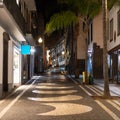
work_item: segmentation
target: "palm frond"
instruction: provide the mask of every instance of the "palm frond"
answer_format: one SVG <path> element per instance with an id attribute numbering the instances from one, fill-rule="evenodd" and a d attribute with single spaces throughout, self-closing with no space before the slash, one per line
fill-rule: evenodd
<path id="1" fill-rule="evenodd" d="M 113 6 L 114 5 L 119 5 L 120 7 L 120 0 L 108 0 L 108 9 L 110 10 Z"/>
<path id="2" fill-rule="evenodd" d="M 116 0 L 108 0 L 108 9 L 111 9 L 112 7 L 116 2 Z"/>
<path id="3" fill-rule="evenodd" d="M 95 16 L 99 14 L 102 8 L 102 1 L 97 1 L 99 2 L 93 1 L 93 3 L 89 5 L 89 7 L 88 14 L 90 18 L 94 18 Z"/>
<path id="4" fill-rule="evenodd" d="M 102 8 L 102 0 L 57 0 L 59 4 L 63 4 L 68 7 L 67 8 L 66 11 L 55 14 L 52 16 L 49 22 L 46 26 L 46 31 L 44 31 L 48 34 L 60 29 L 64 29 L 63 28 L 68 26 L 72 23 L 76 22 L 77 21 L 77 17 L 76 14 L 78 13 L 82 16 L 86 16 L 90 18 L 94 18 L 97 14 L 98 15 Z M 109 10 L 114 4 L 120 5 L 120 0 L 108 0 L 108 6 Z"/>
<path id="5" fill-rule="evenodd" d="M 70 11 L 64 11 L 66 12 L 61 12 L 53 15 L 50 20 L 48 24 L 47 22 L 46 29 L 45 33 L 49 34 L 55 31 L 56 30 L 62 29 L 72 24 L 72 23 L 76 23 L 78 18 L 77 18 L 76 14 Z"/>

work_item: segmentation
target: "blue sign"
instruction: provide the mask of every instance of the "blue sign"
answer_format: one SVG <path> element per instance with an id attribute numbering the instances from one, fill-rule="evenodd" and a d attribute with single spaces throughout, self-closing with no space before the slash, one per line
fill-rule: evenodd
<path id="1" fill-rule="evenodd" d="M 25 55 L 29 55 L 30 53 L 30 49 L 31 49 L 30 45 L 21 45 L 21 54 Z"/>

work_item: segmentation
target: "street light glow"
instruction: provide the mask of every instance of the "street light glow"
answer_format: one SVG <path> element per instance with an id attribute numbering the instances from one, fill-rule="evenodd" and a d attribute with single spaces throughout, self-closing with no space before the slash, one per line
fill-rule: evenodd
<path id="1" fill-rule="evenodd" d="M 41 37 L 38 39 L 39 44 L 40 43 L 44 42 L 43 41 Z"/>
<path id="2" fill-rule="evenodd" d="M 35 49 L 32 45 L 31 48 L 30 52 L 33 54 L 35 51 Z"/>
<path id="3" fill-rule="evenodd" d="M 62 55 L 66 54 L 64 53 L 66 52 L 62 51 Z"/>

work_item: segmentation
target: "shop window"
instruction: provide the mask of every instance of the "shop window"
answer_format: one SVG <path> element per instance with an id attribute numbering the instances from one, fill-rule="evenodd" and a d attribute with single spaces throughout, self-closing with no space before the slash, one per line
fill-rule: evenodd
<path id="1" fill-rule="evenodd" d="M 118 26 L 117 30 L 117 34 L 120 35 L 120 9 L 117 14 L 117 26 Z"/>
<path id="2" fill-rule="evenodd" d="M 113 17 L 110 21 L 110 42 L 113 41 Z"/>

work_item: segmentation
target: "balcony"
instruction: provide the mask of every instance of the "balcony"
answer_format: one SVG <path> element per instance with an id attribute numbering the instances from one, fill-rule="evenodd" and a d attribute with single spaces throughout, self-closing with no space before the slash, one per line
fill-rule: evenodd
<path id="1" fill-rule="evenodd" d="M 4 16 L 2 17 L 0 17 L 0 23 L 3 28 L 16 40 L 21 41 L 25 41 L 25 36 L 24 38 L 26 31 L 26 26 L 25 21 L 22 15 L 20 10 L 15 1 L 16 0 L 3 0 L 5 1 L 0 1 L 0 16 Z"/>
<path id="2" fill-rule="evenodd" d="M 9 11 L 16 22 L 24 34 L 26 33 L 26 28 L 25 30 L 26 27 L 24 26 L 26 26 L 24 17 L 23 17 L 19 8 L 18 5 L 17 5 L 15 0 L 5 0 L 3 1 L 6 7 Z"/>

